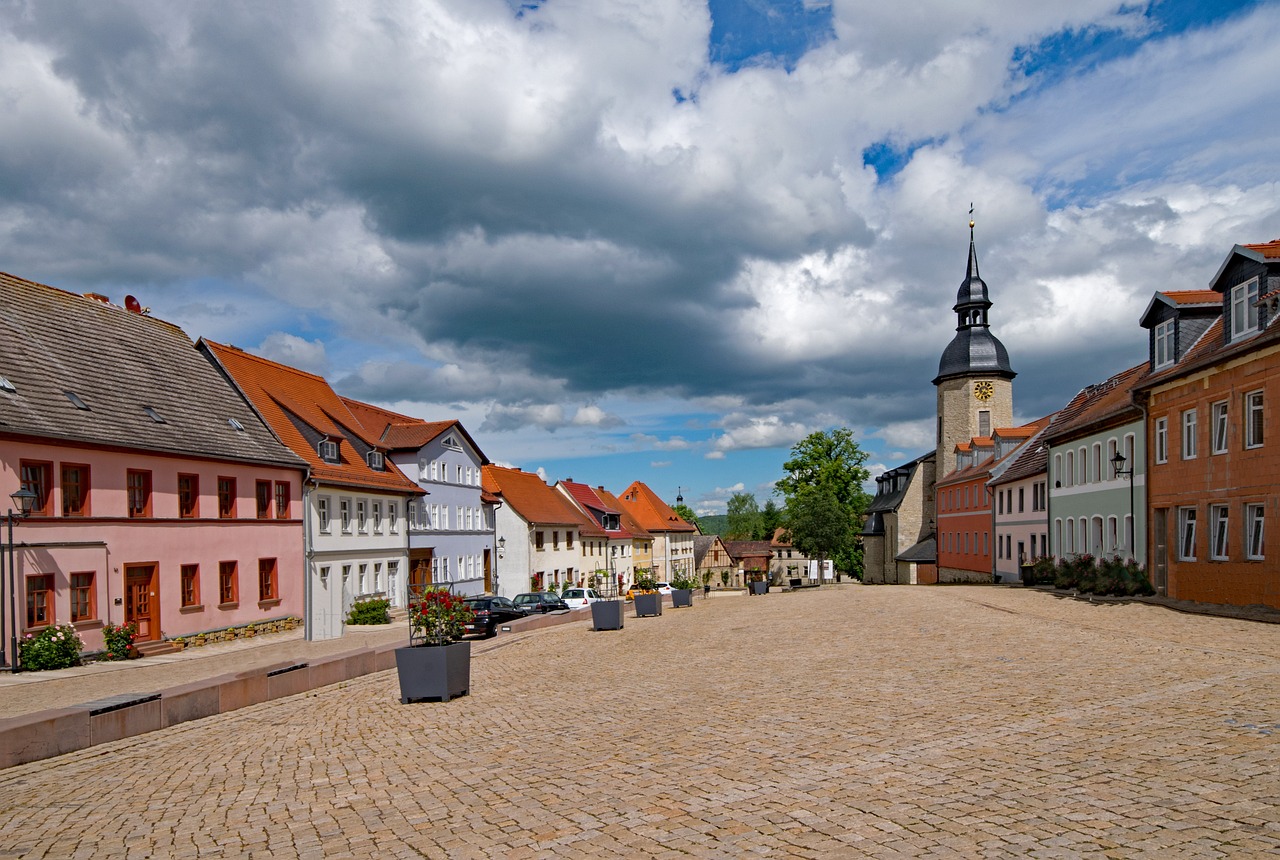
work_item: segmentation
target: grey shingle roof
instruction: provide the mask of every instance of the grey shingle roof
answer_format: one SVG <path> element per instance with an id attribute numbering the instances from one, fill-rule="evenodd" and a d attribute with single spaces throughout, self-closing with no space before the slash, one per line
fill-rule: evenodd
<path id="1" fill-rule="evenodd" d="M 0 374 L 13 383 L 14 392 L 0 391 L 0 432 L 99 445 L 179 454 L 194 457 L 275 464 L 300 468 L 306 465 L 275 438 L 178 326 L 109 303 L 0 273 Z M 78 409 L 66 394 L 73 393 L 89 408 Z M 149 406 L 164 422 L 157 422 L 144 408 Z M 234 429 L 229 419 L 235 419 L 244 430 Z"/>

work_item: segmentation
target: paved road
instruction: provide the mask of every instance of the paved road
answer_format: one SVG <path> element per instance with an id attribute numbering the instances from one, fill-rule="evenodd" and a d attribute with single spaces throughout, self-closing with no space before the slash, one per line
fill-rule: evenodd
<path id="1" fill-rule="evenodd" d="M 817 857 L 1250 857 L 1280 851 L 1280 626 L 1180 614 L 1152 606 L 1094 606 L 1035 592 L 994 588 L 845 587 L 745 599 L 697 602 L 694 608 L 629 622 L 623 631 L 594 633 L 578 623 L 498 641 L 474 658 L 472 695 L 446 704 L 400 705 L 394 671 L 48 760 L 0 771 L 0 856 L 9 857 Z"/>

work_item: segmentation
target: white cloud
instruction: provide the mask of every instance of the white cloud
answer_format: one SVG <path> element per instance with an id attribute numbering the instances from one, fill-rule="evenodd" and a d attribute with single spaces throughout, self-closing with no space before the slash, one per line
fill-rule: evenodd
<path id="1" fill-rule="evenodd" d="M 724 417 L 724 423 L 728 429 L 713 440 L 713 450 L 717 452 L 756 448 L 790 447 L 809 433 L 808 429 L 802 424 L 785 422 L 778 416 L 750 417 L 737 414 Z"/>
<path id="2" fill-rule="evenodd" d="M 258 347 L 255 352 L 264 358 L 319 375 L 324 376 L 329 369 L 324 341 L 319 340 L 309 341 L 287 332 L 272 332 Z"/>
<path id="3" fill-rule="evenodd" d="M 650 461 L 650 468 L 667 468 L 672 465 L 672 461 Z"/>

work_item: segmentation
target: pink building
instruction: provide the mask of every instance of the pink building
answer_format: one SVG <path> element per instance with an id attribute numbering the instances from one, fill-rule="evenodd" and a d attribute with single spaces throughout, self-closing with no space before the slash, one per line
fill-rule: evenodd
<path id="1" fill-rule="evenodd" d="M 9 652 L 15 627 L 19 635 L 53 624 L 73 624 L 90 652 L 103 648 L 102 625 L 136 622 L 143 640 L 158 640 L 303 614 L 302 484 L 306 465 L 280 443 L 178 327 L 150 317 L 129 297 L 123 309 L 94 294 L 81 296 L 0 273 L 0 501 L 23 487 L 37 496 L 34 512 L 14 525 L 16 620 L 9 612 L 9 575 L 4 576 L 5 649 Z"/>

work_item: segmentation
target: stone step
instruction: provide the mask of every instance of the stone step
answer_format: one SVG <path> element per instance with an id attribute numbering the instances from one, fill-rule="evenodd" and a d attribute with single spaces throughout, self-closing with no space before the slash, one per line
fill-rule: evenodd
<path id="1" fill-rule="evenodd" d="M 134 647 L 140 657 L 154 656 L 164 654 L 177 653 L 179 649 L 167 641 L 146 641 L 144 642 L 135 642 Z"/>

